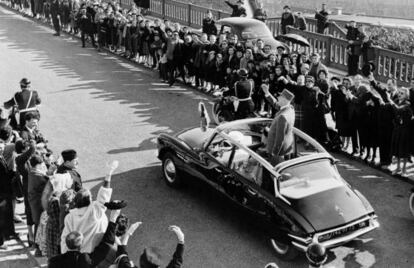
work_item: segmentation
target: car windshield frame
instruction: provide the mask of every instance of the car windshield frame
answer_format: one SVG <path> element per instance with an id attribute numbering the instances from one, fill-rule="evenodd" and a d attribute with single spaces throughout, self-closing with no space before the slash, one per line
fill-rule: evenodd
<path id="1" fill-rule="evenodd" d="M 243 40 L 257 39 L 264 38 L 272 37 L 273 39 L 273 36 L 270 30 L 266 27 L 262 27 L 262 25 L 258 23 L 258 24 L 251 23 L 247 24 L 240 24 L 225 22 L 227 23 L 222 23 L 221 26 L 220 32 L 222 31 L 223 27 L 227 27 L 231 29 L 231 34 L 238 34 L 239 38 Z M 252 33 L 255 35 L 253 36 L 248 35 L 250 36 L 245 37 L 246 32 L 247 33 Z"/>

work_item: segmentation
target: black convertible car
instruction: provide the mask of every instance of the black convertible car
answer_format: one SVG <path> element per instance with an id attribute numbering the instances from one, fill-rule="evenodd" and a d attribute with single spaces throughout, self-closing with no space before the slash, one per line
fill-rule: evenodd
<path id="1" fill-rule="evenodd" d="M 272 119 L 254 118 L 225 123 L 214 129 L 197 127 L 184 130 L 174 135 L 162 134 L 158 137 L 158 156 L 162 161 L 163 175 L 167 184 L 174 187 L 179 186 L 185 176 L 203 180 L 213 187 L 256 215 L 258 220 L 263 221 L 272 246 L 278 256 L 287 259 L 293 258 L 299 250 L 303 252 L 312 241 L 317 241 L 328 248 L 340 246 L 379 227 L 376 214 L 367 199 L 357 190 L 351 187 L 339 174 L 335 164 L 336 160 L 319 144 L 313 139 L 299 130 L 295 129 L 295 149 L 290 159 L 273 167 L 265 158 L 260 156 L 266 142 L 266 129 L 271 125 Z"/>

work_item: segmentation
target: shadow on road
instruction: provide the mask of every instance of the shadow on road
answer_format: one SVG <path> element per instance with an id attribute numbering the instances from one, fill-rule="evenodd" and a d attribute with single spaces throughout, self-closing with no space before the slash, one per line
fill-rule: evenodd
<path id="1" fill-rule="evenodd" d="M 56 95 L 60 94 L 69 102 L 68 93 L 77 94 L 81 92 L 86 93 L 93 99 L 100 99 L 106 102 L 116 102 L 128 109 L 133 109 L 137 120 L 130 123 L 132 125 L 137 122 L 142 125 L 153 126 L 153 133 L 149 133 L 153 138 L 161 131 L 176 131 L 194 124 L 198 120 L 196 103 L 200 100 L 207 101 L 206 97 L 201 94 L 194 93 L 191 89 L 183 87 L 170 87 L 160 82 L 157 73 L 142 66 L 138 67 L 125 59 L 106 53 L 98 53 L 94 48 L 81 48 L 80 41 L 74 40 L 69 36 L 63 36 L 59 38 L 53 37 L 50 32 L 42 31 L 45 27 L 34 24 L 29 21 L 22 21 L 21 24 L 28 24 L 23 33 L 18 29 L 22 27 L 17 24 L 16 29 L 9 27 L 1 29 L 0 34 L 3 43 L 7 43 L 7 48 L 29 56 L 30 60 L 39 64 L 41 69 L 50 70 L 64 81 L 65 86 L 50 90 L 47 94 Z M 111 122 L 111 114 L 118 111 L 103 111 L 102 119 Z M 129 149 L 115 148 L 107 153 L 113 154 L 131 152 Z M 6 16 L 1 18 L 1 21 L 16 18 Z M 95 107 L 89 108 L 90 113 L 95 113 Z M 46 93 L 42 92 L 42 97 L 47 98 Z M 132 149 L 133 153 L 140 150 L 141 145 L 137 150 Z"/>

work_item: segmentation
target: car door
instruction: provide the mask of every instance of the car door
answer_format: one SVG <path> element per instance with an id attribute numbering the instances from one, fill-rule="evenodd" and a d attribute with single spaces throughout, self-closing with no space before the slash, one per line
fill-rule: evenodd
<path id="1" fill-rule="evenodd" d="M 197 161 L 193 162 L 193 167 L 200 176 L 206 181 L 220 187 L 222 190 L 222 185 L 223 179 L 229 177 L 231 173 L 228 167 L 232 154 L 233 146 L 230 141 L 227 140 L 218 134 L 215 134 L 207 146 L 197 152 Z"/>

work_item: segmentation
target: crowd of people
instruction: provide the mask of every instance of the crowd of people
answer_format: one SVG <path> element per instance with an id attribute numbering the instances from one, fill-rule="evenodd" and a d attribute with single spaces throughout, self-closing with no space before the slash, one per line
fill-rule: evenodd
<path id="1" fill-rule="evenodd" d="M 366 27 L 366 31 L 369 35 L 374 44 L 387 49 L 399 52 L 410 55 L 414 55 L 414 30 L 412 29 L 394 28 L 381 26 L 371 25 Z"/>
<path id="2" fill-rule="evenodd" d="M 151 20 L 142 15 L 134 3 L 130 9 L 122 9 L 117 2 L 91 2 L 87 1 L 72 5 L 73 21 L 69 25 L 67 30 L 81 35 L 83 47 L 88 37 L 93 47 L 106 48 L 159 71 L 160 79 L 172 86 L 180 78 L 182 83 L 196 87 L 200 91 L 211 92 L 225 88 L 227 94 L 238 98 L 238 107 L 235 112 L 238 119 L 265 111 L 272 110 L 266 102 L 260 85 L 269 84 L 270 93 L 277 96 L 286 88 L 295 93 L 296 125 L 323 144 L 328 144 L 332 142 L 326 122 L 326 114 L 332 113 L 336 123 L 336 127 L 343 141 L 345 151 L 349 145 L 348 138 L 352 137 L 353 152 L 368 160 L 373 159 L 379 147 L 381 154 L 380 166 L 388 166 L 393 155 L 410 161 L 411 151 L 401 153 L 394 145 L 391 149 L 391 136 L 385 141 L 377 134 L 387 132 L 391 135 L 394 130 L 399 130 L 400 121 L 397 107 L 403 106 L 404 100 L 395 98 L 391 102 L 385 98 L 385 93 L 394 95 L 398 90 L 395 81 L 390 80 L 386 89 L 378 85 L 364 83 L 355 61 L 359 56 L 357 50 L 363 50 L 366 39 L 363 27 L 357 27 L 353 22 L 349 25 L 347 38 L 349 42 L 349 76 L 342 79 L 335 77 L 331 82 L 328 70 L 320 60 L 318 53 L 309 54 L 307 50 L 289 51 L 283 46 L 273 48 L 260 39 L 247 46 L 233 33 L 218 33 L 212 13 L 208 11 L 203 21 L 202 33 L 191 32 L 189 28 L 167 20 L 156 19 Z M 390 113 L 386 131 L 377 132 L 367 139 L 365 128 L 367 124 L 359 124 L 366 121 L 376 129 L 384 128 L 383 111 L 388 105 Z M 244 16 L 241 0 L 236 4 L 232 4 L 234 16 Z M 285 20 L 295 24 L 289 7 L 285 6 Z M 327 16 L 324 5 L 315 16 Z M 369 62 L 369 52 L 364 61 Z M 411 125 L 411 120 L 402 123 Z M 398 144 L 406 142 L 404 138 Z M 402 146 L 409 149 L 414 146 Z"/>
<path id="3" fill-rule="evenodd" d="M 255 116 L 264 112 L 271 118 L 276 112 L 266 101 L 265 96 L 270 94 L 276 98 L 286 89 L 294 94 L 295 125 L 331 150 L 339 135 L 339 148 L 371 162 L 375 161 L 378 149 L 381 168 L 389 169 L 395 156 L 398 167 L 391 172 L 407 176 L 406 166 L 414 151 L 414 143 L 410 138 L 414 132 L 413 114 L 414 96 L 414 78 L 410 88 L 398 88 L 395 81 L 390 79 L 385 87 L 378 83 L 371 72 L 365 80 L 358 72 L 342 78 L 330 75 L 328 69 L 322 62 L 318 53 L 309 53 L 305 50 L 290 51 L 284 46 L 273 48 L 260 39 L 247 46 L 239 40 L 237 35 L 230 33 L 219 34 L 211 12 L 206 13 L 201 34 L 191 32 L 189 28 L 166 20 L 146 18 L 134 4 L 128 9 L 123 9 L 116 2 L 71 2 L 67 21 L 59 0 L 54 0 L 49 10 L 44 9 L 40 16 L 54 24 L 57 36 L 63 30 L 77 34 L 82 38 L 82 46 L 86 46 L 87 39 L 98 49 L 107 49 L 159 71 L 160 79 L 172 87 L 179 77 L 181 82 L 208 93 L 223 90 L 226 96 L 230 96 L 236 119 Z M 110 201 L 112 192 L 110 185 L 112 168 L 97 195 L 96 201 L 92 201 L 91 193 L 82 187 L 82 179 L 76 168 L 78 164 L 76 150 L 63 150 L 61 163 L 56 162 L 46 140 L 39 132 L 38 125 L 40 117 L 35 107 L 41 102 L 37 92 L 29 90 L 30 81 L 24 78 L 21 82 L 22 91 L 3 104 L 6 109 L 18 108 L 20 119 L 4 124 L 0 131 L 1 167 L 1 195 L 5 201 L 1 211 L 0 223 L 8 228 L 1 228 L 0 239 L 6 239 L 14 235 L 13 220 L 19 221 L 14 215 L 14 201 L 19 188 L 24 199 L 29 234 L 28 239 L 39 254 L 49 257 L 51 267 L 57 267 L 66 261 L 71 264 L 80 258 L 88 266 L 103 261 L 102 257 L 114 247 L 104 246 L 116 242 L 114 258 L 126 265 L 120 267 L 131 267 L 124 246 L 129 237 L 139 224 L 128 226 L 129 220 L 114 209 L 109 221 L 105 215 L 106 205 Z M 172 225 L 171 230 L 177 234 L 178 244 L 171 267 L 179 267 L 182 262 L 184 236 L 178 227 Z M 141 256 L 141 267 L 159 267 L 155 266 L 144 266 L 146 262 L 159 259 L 156 249 L 147 248 Z M 335 129 L 328 128 L 327 114 L 331 115 L 335 122 Z"/>
<path id="4" fill-rule="evenodd" d="M 19 238 L 19 234 L 15 232 L 15 224 L 24 221 L 16 212 L 16 202 L 24 202 L 27 230 L 28 245 L 34 249 L 36 257 L 46 256 L 48 260 L 48 267 L 108 267 L 113 264 L 123 268 L 136 267 L 129 259 L 126 246 L 130 237 L 142 222 L 131 224 L 129 218 L 119 211 L 127 205 L 125 201 L 112 201 L 111 177 L 118 165 L 117 160 L 112 163 L 94 201 L 90 191 L 83 186 L 81 175 L 77 172 L 78 162 L 77 152 L 73 149 L 62 150 L 59 158 L 55 157 L 39 127 L 40 114 L 38 110 L 41 100 L 37 91 L 30 89 L 31 81 L 25 78 L 20 81 L 21 90 L 1 106 L 0 127 L 0 250 L 7 250 L 6 240 Z M 183 262 L 184 234 L 178 226 L 170 226 L 169 230 L 177 235 L 178 244 L 172 259 L 167 267 L 181 267 Z M 160 250 L 148 246 L 140 256 L 139 267 L 160 267 L 161 261 Z M 106 210 L 112 210 L 108 221 Z"/>

